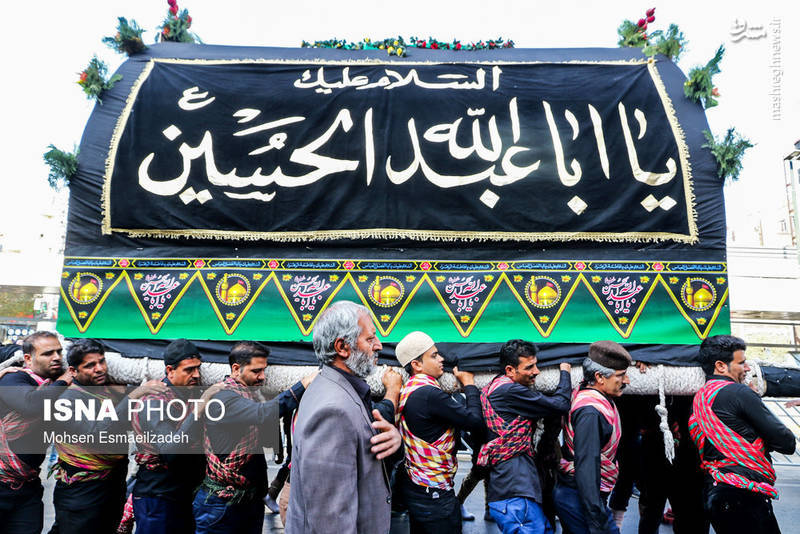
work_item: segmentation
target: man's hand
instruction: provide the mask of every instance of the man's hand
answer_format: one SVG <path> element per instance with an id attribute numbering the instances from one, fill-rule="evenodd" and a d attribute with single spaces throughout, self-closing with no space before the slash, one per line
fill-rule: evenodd
<path id="1" fill-rule="evenodd" d="M 572 372 L 571 371 L 571 364 L 570 364 L 566 362 L 562 362 L 559 366 L 560 371 Z"/>
<path id="2" fill-rule="evenodd" d="M 196 407 L 194 409 L 196 414 L 201 417 L 205 412 L 205 407 L 210 399 L 225 388 L 225 383 L 216 383 L 205 390 L 199 399 L 200 402 L 195 404 Z"/>
<path id="3" fill-rule="evenodd" d="M 474 374 L 470 372 L 464 371 L 459 371 L 456 365 L 453 369 L 453 373 L 456 379 L 464 386 L 470 385 L 474 385 Z"/>
<path id="4" fill-rule="evenodd" d="M 301 379 L 301 383 L 305 389 L 306 388 L 307 388 L 314 379 L 315 379 L 319 372 L 319 370 L 316 370 L 311 373 L 307 375 Z"/>
<path id="5" fill-rule="evenodd" d="M 641 374 L 645 374 L 649 368 L 651 366 L 645 362 L 637 361 L 635 363 L 634 361 L 634 366 L 638 369 Z"/>
<path id="6" fill-rule="evenodd" d="M 163 393 L 167 391 L 167 387 L 163 381 L 154 379 L 146 382 L 138 387 L 128 394 L 128 397 L 132 399 L 137 399 L 152 394 Z"/>
<path id="7" fill-rule="evenodd" d="M 383 374 L 381 380 L 383 384 L 387 391 L 396 389 L 398 392 L 402 387 L 402 376 L 397 372 L 391 368 L 387 368 Z"/>
<path id="8" fill-rule="evenodd" d="M 788 408 L 800 406 L 800 399 L 794 399 L 796 400 L 787 401 L 784 406 Z"/>
<path id="9" fill-rule="evenodd" d="M 374 446 L 370 449 L 379 461 L 391 455 L 398 450 L 402 442 L 400 434 L 396 427 L 384 419 L 378 410 L 373 410 L 372 413 L 375 420 L 371 426 L 380 432 L 371 438 L 370 443 Z"/>
<path id="10" fill-rule="evenodd" d="M 67 370 L 60 376 L 56 379 L 63 381 L 67 383 L 67 385 L 71 385 L 73 381 L 74 377 L 74 372 L 67 368 Z"/>

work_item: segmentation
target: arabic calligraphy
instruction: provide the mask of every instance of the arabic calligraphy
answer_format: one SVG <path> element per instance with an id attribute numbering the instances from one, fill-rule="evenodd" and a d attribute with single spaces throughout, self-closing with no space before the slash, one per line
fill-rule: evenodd
<path id="1" fill-rule="evenodd" d="M 470 80 L 468 75 L 451 73 L 435 75 L 436 81 L 426 81 L 422 79 L 416 69 L 412 68 L 407 73 L 402 74 L 396 70 L 388 68 L 384 69 L 384 74 L 377 81 L 371 82 L 368 77 L 361 75 L 350 78 L 350 67 L 344 67 L 337 81 L 326 81 L 325 66 L 320 66 L 314 79 L 310 70 L 305 70 L 294 83 L 294 87 L 302 89 L 315 89 L 315 93 L 331 94 L 334 89 L 342 89 L 353 88 L 360 90 L 379 88 L 390 90 L 411 85 L 421 88 L 437 90 L 447 89 L 464 90 L 483 90 L 486 85 L 486 71 L 483 67 L 476 70 L 474 80 Z M 502 70 L 498 65 L 491 68 L 492 90 L 496 91 L 500 84 L 500 77 Z"/>
<path id="2" fill-rule="evenodd" d="M 456 313 L 467 312 L 472 312 L 473 308 L 480 299 L 480 295 L 488 286 L 479 279 L 471 275 L 469 276 L 452 276 L 448 277 L 445 292 L 449 299 L 450 303 L 456 305 Z"/>
<path id="3" fill-rule="evenodd" d="M 310 310 L 315 310 L 317 303 L 323 299 L 324 294 L 332 285 L 318 275 L 310 276 L 300 275 L 294 277 L 293 283 L 291 284 L 289 289 L 292 294 L 293 301 L 299 304 L 299 311 Z"/>
<path id="4" fill-rule="evenodd" d="M 745 20 L 741 20 L 736 18 L 731 25 L 729 33 L 731 36 L 731 42 L 738 42 L 744 39 L 755 40 L 763 38 L 767 36 L 767 30 L 765 29 L 763 24 L 756 25 L 750 24 Z"/>
<path id="5" fill-rule="evenodd" d="M 171 292 L 181 285 L 173 274 L 147 274 L 144 281 L 140 286 L 144 301 L 148 303 L 148 308 L 152 310 L 156 309 L 160 310 L 164 308 L 167 300 L 171 299 Z"/>
<path id="6" fill-rule="evenodd" d="M 602 294 L 606 296 L 607 305 L 614 307 L 614 314 L 630 314 L 631 306 L 637 302 L 635 296 L 645 288 L 634 279 L 632 280 L 627 276 L 625 277 L 605 277 L 604 281 L 605 285 L 601 289 Z"/>

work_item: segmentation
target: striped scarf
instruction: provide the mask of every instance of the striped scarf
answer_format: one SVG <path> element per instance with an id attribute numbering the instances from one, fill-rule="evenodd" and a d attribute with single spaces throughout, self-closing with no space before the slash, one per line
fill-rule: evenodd
<path id="1" fill-rule="evenodd" d="M 259 439 L 257 426 L 250 426 L 247 434 L 243 435 L 230 454 L 222 459 L 214 453 L 208 434 L 205 435 L 204 444 L 207 461 L 206 479 L 203 484 L 214 494 L 218 497 L 233 502 L 237 502 L 246 499 L 256 490 L 240 472 L 242 468 L 253 456 L 249 451 L 256 449 Z M 255 400 L 250 390 L 229 376 L 224 379 L 225 389 L 230 390 L 250 400 Z"/>
<path id="2" fill-rule="evenodd" d="M 689 419 L 689 433 L 700 453 L 702 469 L 706 470 L 715 481 L 762 494 L 777 499 L 778 491 L 774 486 L 776 475 L 773 467 L 765 453 L 765 445 L 760 437 L 751 443 L 724 424 L 711 408 L 720 389 L 735 382 L 711 378 L 695 395 L 693 403 L 693 411 Z M 770 482 L 755 482 L 741 475 L 730 472 L 722 472 L 721 468 L 741 466 L 761 475 Z M 708 461 L 704 460 L 704 449 L 707 440 L 726 458 L 722 460 Z"/>
<path id="3" fill-rule="evenodd" d="M 39 477 L 39 467 L 33 468 L 23 461 L 11 450 L 9 442 L 14 441 L 26 435 L 32 426 L 33 421 L 24 419 L 18 412 L 10 411 L 0 419 L 0 482 L 14 490 L 18 490 L 26 483 L 35 480 Z M 37 389 L 48 385 L 51 381 L 41 377 L 28 368 L 20 370 L 28 374 L 37 383 Z"/>
<path id="4" fill-rule="evenodd" d="M 449 490 L 453 488 L 453 483 L 457 468 L 457 463 L 454 456 L 455 444 L 455 433 L 454 428 L 449 428 L 431 444 L 412 433 L 405 419 L 404 410 L 407 401 L 411 394 L 418 389 L 425 386 L 431 386 L 441 389 L 437 381 L 428 375 L 424 374 L 415 374 L 410 378 L 401 391 L 399 403 L 400 417 L 400 431 L 405 448 L 406 469 L 411 480 L 416 484 L 421 486 Z"/>
<path id="5" fill-rule="evenodd" d="M 604 395 L 595 389 L 587 388 L 578 390 L 573 393 L 573 398 L 570 410 L 564 421 L 564 443 L 573 460 L 561 459 L 560 469 L 564 474 L 573 475 L 575 471 L 574 460 L 574 430 L 572 426 L 571 417 L 574 412 L 583 407 L 590 406 L 596 409 L 612 426 L 612 433 L 608 441 L 600 450 L 600 464 L 601 472 L 600 491 L 606 493 L 611 492 L 617 482 L 618 468 L 616 461 L 616 454 L 621 435 L 621 422 L 617 407 Z"/>
<path id="6" fill-rule="evenodd" d="M 534 453 L 532 438 L 533 434 L 532 420 L 518 416 L 510 422 L 506 422 L 493 408 L 489 400 L 490 395 L 501 386 L 514 383 L 511 379 L 504 375 L 494 378 L 481 392 L 481 400 L 484 418 L 489 429 L 498 436 L 481 447 L 477 463 L 482 466 L 493 465 L 521 454 L 533 457 Z"/>
<path id="7" fill-rule="evenodd" d="M 94 480 L 101 480 L 107 478 L 111 473 L 113 469 L 123 464 L 128 457 L 124 454 L 97 454 L 88 452 L 81 444 L 56 443 L 55 447 L 58 454 L 58 462 L 51 467 L 50 474 L 54 474 L 55 478 L 65 484 L 70 485 L 76 483 Z M 107 399 L 119 400 L 108 387 L 94 388 L 91 392 L 73 380 L 70 389 L 74 389 L 86 396 L 95 398 L 101 402 Z M 75 474 L 70 475 L 63 465 L 68 465 L 80 469 Z"/>

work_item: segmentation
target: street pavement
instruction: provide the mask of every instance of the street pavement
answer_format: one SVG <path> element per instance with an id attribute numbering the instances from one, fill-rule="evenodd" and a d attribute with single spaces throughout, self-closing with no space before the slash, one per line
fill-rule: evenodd
<path id="1" fill-rule="evenodd" d="M 777 486 L 780 493 L 780 499 L 774 502 L 774 510 L 783 534 L 789 534 L 799 531 L 800 519 L 800 465 L 796 466 L 777 466 Z M 478 534 L 499 533 L 499 529 L 494 524 L 483 520 L 484 504 L 483 486 L 481 484 L 475 489 L 466 502 L 467 509 L 476 516 L 476 521 L 463 522 L 463 534 Z M 52 478 L 46 479 L 43 472 L 43 481 L 45 489 L 45 527 L 42 533 L 47 533 L 54 520 L 54 514 L 52 504 L 52 493 L 54 482 Z M 636 534 L 638 522 L 637 500 L 634 496 L 631 501 L 623 523 L 622 534 Z M 283 534 L 284 530 L 278 514 L 270 514 L 268 509 L 263 528 L 263 534 Z M 459 487 L 463 478 L 470 469 L 469 461 L 460 460 L 455 487 Z M 391 534 L 408 534 L 407 522 L 395 521 L 392 526 Z M 658 534 L 671 534 L 674 530 L 668 525 L 662 525 Z M 279 466 L 270 465 L 269 471 L 270 479 L 276 475 Z M 558 526 L 555 532 L 561 532 Z"/>

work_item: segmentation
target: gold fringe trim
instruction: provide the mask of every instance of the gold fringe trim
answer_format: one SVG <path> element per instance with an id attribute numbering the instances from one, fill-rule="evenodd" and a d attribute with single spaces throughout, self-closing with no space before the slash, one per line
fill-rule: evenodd
<path id="1" fill-rule="evenodd" d="M 392 61 L 376 58 L 330 60 L 321 58 L 311 59 L 269 59 L 263 58 L 241 59 L 213 59 L 154 58 L 149 61 L 162 63 L 179 64 L 217 65 L 234 64 L 279 64 L 284 65 L 288 64 L 305 65 L 339 65 L 343 66 L 358 65 L 455 65 L 459 64 L 472 65 L 544 65 L 548 64 L 557 65 L 561 64 L 610 65 L 618 65 L 639 66 L 648 64 L 649 59 L 605 60 L 582 60 L 548 61 L 543 60 L 529 61 L 506 61 L 500 60 L 466 61 L 410 61 L 406 60 Z"/>
<path id="2" fill-rule="evenodd" d="M 685 138 L 685 134 L 678 120 L 674 107 L 656 67 L 656 61 L 651 59 L 647 64 L 648 70 L 660 96 L 669 122 L 673 132 L 678 148 L 684 183 L 684 188 L 689 227 L 689 241 L 684 241 L 693 244 L 699 241 L 697 223 L 696 198 L 693 188 L 691 166 L 689 159 L 690 154 Z"/>
<path id="3" fill-rule="evenodd" d="M 233 239 L 249 241 L 268 240 L 279 242 L 293 242 L 347 239 L 407 239 L 425 241 L 458 242 L 476 241 L 480 242 L 497 241 L 586 241 L 611 242 L 654 242 L 673 241 L 687 243 L 697 242 L 696 236 L 682 234 L 651 232 L 601 233 L 599 232 L 499 232 L 495 231 L 477 232 L 467 232 L 436 230 L 411 230 L 384 228 L 341 230 L 320 230 L 304 232 L 263 232 L 229 231 L 194 229 L 183 230 L 167 229 L 129 229 L 111 228 L 111 231 L 123 233 L 135 238 L 168 238 L 177 239 L 185 237 L 216 239 Z"/>

